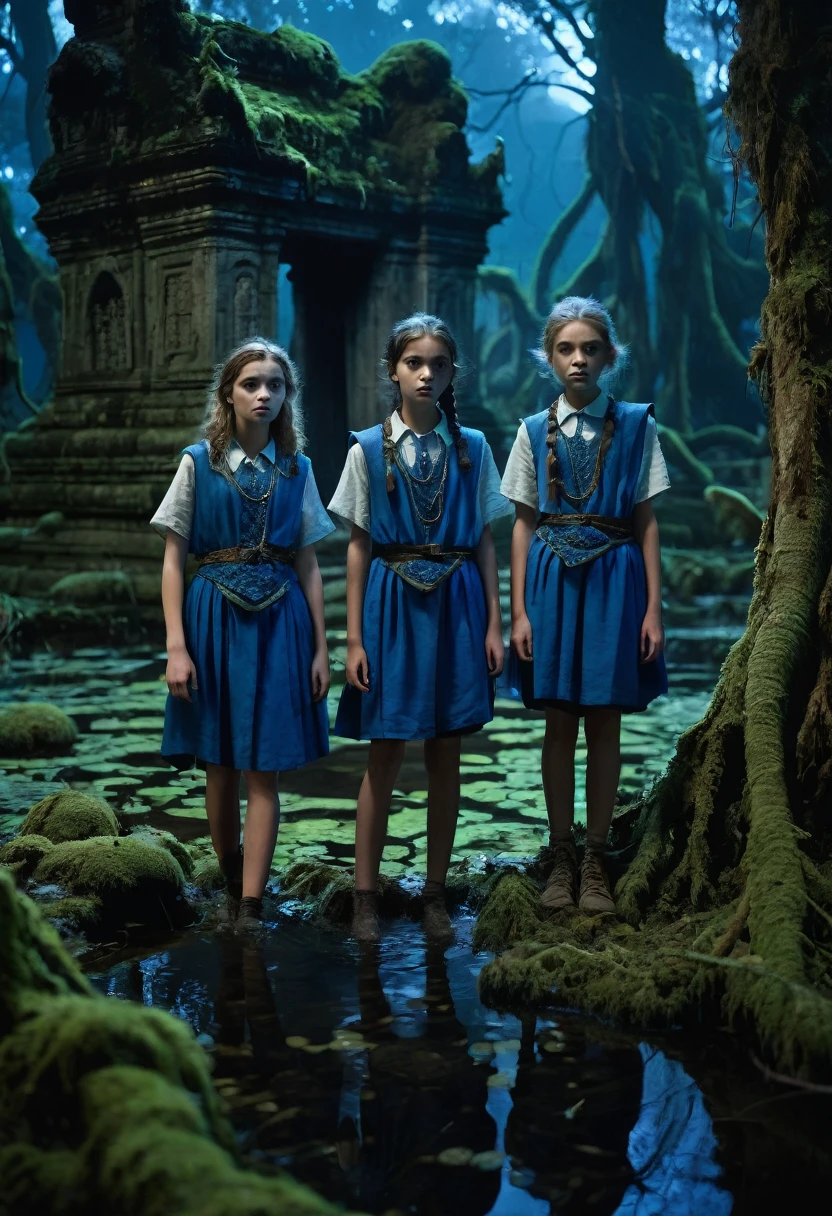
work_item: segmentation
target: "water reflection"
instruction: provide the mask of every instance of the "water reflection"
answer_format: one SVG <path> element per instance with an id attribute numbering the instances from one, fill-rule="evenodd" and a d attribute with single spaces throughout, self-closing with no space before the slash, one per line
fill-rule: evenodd
<path id="1" fill-rule="evenodd" d="M 94 979 L 109 994 L 168 1008 L 189 1022 L 215 1057 L 215 1077 L 246 1153 L 255 1161 L 283 1167 L 330 1199 L 369 1213 L 413 1213 L 428 1216 L 542 1216 L 556 1212 L 625 1216 L 728 1215 L 732 1197 L 720 1186 L 714 1132 L 701 1093 L 679 1063 L 606 1027 L 576 1016 L 520 1017 L 484 1009 L 476 993 L 476 977 L 484 961 L 463 943 L 446 952 L 426 947 L 420 931 L 410 924 L 390 925 L 381 946 L 360 952 L 338 932 L 287 919 L 280 922 L 259 949 L 234 938 L 190 932 L 164 950 L 139 960 L 115 960 Z M 463 942 L 468 924 L 462 919 L 457 926 Z"/>

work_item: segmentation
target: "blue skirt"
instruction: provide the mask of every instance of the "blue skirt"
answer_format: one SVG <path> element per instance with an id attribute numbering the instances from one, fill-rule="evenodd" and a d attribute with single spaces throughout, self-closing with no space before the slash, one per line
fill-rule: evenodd
<path id="1" fill-rule="evenodd" d="M 196 576 L 186 598 L 184 621 L 187 648 L 196 668 L 198 688 L 191 691 L 191 703 L 167 696 L 162 754 L 179 767 L 189 766 L 194 758 L 238 770 L 270 772 L 295 769 L 329 753 L 326 702 L 312 703 L 310 671 L 314 653 L 314 632 L 307 602 L 294 573 L 284 596 L 264 610 L 252 613 L 232 604 L 210 580 Z"/>
<path id="2" fill-rule="evenodd" d="M 526 579 L 526 607 L 532 629 L 533 662 L 527 664 L 513 655 L 505 681 L 530 709 L 561 707 L 577 713 L 591 707 L 612 707 L 627 712 L 643 711 L 651 701 L 669 690 L 664 655 L 645 665 L 639 659 L 641 628 L 646 609 L 646 581 L 642 551 L 635 542 L 617 546 L 582 564 L 570 568 L 535 534 L 529 550 Z"/>
<path id="3" fill-rule="evenodd" d="M 369 693 L 363 693 L 349 684 L 343 690 L 334 729 L 336 735 L 356 739 L 426 739 L 475 731 L 493 718 L 493 681 L 489 675 L 485 647 L 487 616 L 482 582 L 476 564 L 469 559 L 430 592 L 411 586 L 378 558 L 371 563 L 364 598 L 363 639 L 369 667 Z"/>

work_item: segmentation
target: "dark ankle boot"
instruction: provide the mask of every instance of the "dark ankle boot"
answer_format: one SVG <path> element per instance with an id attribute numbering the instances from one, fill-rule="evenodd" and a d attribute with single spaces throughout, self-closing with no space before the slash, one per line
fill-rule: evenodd
<path id="1" fill-rule="evenodd" d="M 262 928 L 263 902 L 261 898 L 245 896 L 240 899 L 234 927 L 236 932 L 248 932 Z"/>
<path id="2" fill-rule="evenodd" d="M 353 936 L 360 942 L 378 942 L 380 938 L 380 927 L 378 917 L 378 898 L 376 890 L 363 890 L 355 889 L 353 896 L 353 914 L 351 931 Z"/>
<path id="3" fill-rule="evenodd" d="M 453 932 L 445 901 L 445 884 L 433 881 L 425 881 L 422 894 L 423 914 L 422 921 L 424 930 L 427 937 L 433 940 L 441 940 L 450 938 Z"/>

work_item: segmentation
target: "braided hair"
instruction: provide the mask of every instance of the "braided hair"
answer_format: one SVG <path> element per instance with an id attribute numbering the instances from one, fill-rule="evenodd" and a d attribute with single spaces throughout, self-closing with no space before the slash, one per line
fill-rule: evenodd
<path id="1" fill-rule="evenodd" d="M 456 341 L 447 323 L 435 315 L 417 312 L 394 326 L 386 345 L 383 360 L 384 369 L 388 378 L 392 376 L 408 344 L 423 337 L 435 337 L 447 347 L 455 373 L 458 369 L 459 352 Z M 472 468 L 467 442 L 462 432 L 457 412 L 453 379 L 437 400 L 437 404 L 446 416 L 450 433 L 453 440 L 460 469 L 467 471 Z M 382 445 L 386 475 L 386 487 L 389 494 L 395 487 L 395 445 L 393 441 L 391 415 L 382 422 Z"/>

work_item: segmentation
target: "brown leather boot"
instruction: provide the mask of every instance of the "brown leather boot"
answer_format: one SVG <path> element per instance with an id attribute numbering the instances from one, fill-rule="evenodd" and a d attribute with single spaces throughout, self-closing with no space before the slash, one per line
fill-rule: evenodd
<path id="1" fill-rule="evenodd" d="M 452 938 L 453 932 L 451 922 L 445 904 L 445 885 L 438 882 L 426 881 L 423 888 L 422 897 L 423 910 L 422 923 L 426 936 L 433 940 L 440 940 Z"/>
<path id="2" fill-rule="evenodd" d="M 258 931 L 263 928 L 263 904 L 262 899 L 249 896 L 245 896 L 240 899 L 234 926 L 236 933 L 249 933 Z"/>
<path id="3" fill-rule="evenodd" d="M 615 905 L 609 890 L 609 886 L 603 863 L 603 855 L 586 849 L 581 866 L 580 875 L 580 892 L 579 907 L 580 911 L 590 915 L 615 912 Z"/>
<path id="4" fill-rule="evenodd" d="M 577 878 L 577 859 L 574 841 L 568 840 L 558 842 L 553 845 L 553 865 L 545 888 L 540 898 L 541 905 L 549 911 L 559 911 L 575 906 L 575 897 Z"/>
<path id="5" fill-rule="evenodd" d="M 361 890 L 355 889 L 353 896 L 353 914 L 351 930 L 352 934 L 359 942 L 378 942 L 381 936 L 378 915 L 378 898 L 376 890 Z"/>

